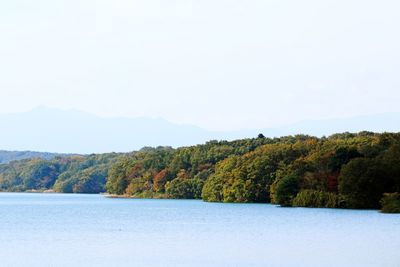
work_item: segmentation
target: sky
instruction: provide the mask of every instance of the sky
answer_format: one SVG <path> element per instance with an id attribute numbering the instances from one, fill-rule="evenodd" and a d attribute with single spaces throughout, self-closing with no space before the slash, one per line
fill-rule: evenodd
<path id="1" fill-rule="evenodd" d="M 400 66 L 399 1 L 378 0 L 250 0 L 141 0 L 14 0 L 0 2 L 0 113 L 24 112 L 39 106 L 85 111 L 104 117 L 160 117 L 175 123 L 196 125 L 209 130 L 232 130 L 275 127 L 303 120 L 353 117 L 361 115 L 400 111 Z"/>

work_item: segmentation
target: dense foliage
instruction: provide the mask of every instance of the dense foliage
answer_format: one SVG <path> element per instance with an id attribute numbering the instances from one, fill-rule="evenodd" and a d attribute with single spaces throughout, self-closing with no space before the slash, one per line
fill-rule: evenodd
<path id="1" fill-rule="evenodd" d="M 203 145 L 174 149 L 169 147 L 145 148 L 138 152 L 133 153 L 122 158 L 117 163 L 113 165 L 110 171 L 106 187 L 109 193 L 118 195 L 125 194 L 133 196 L 143 196 L 144 191 L 146 196 L 151 195 L 178 198 L 201 198 L 202 186 L 209 176 L 214 173 L 215 165 L 226 158 L 238 155 L 243 155 L 263 145 L 274 142 L 272 139 L 260 138 L 239 140 L 230 142 L 226 141 L 210 141 Z"/>
<path id="2" fill-rule="evenodd" d="M 59 157 L 49 160 L 37 158 L 20 160 L 21 161 L 13 161 L 8 164 L 4 164 L 0 165 L 0 191 L 54 190 L 55 192 L 72 193 L 97 193 L 105 191 L 105 184 L 108 173 L 108 170 L 119 156 L 118 154 L 103 154 L 99 155 Z"/>
<path id="3" fill-rule="evenodd" d="M 232 142 L 210 142 L 204 145 L 174 149 L 163 148 L 151 149 L 126 157 L 113 166 L 108 179 L 107 188 L 110 193 L 139 196 L 145 192 L 151 196 L 179 198 L 198 198 L 200 190 L 202 200 L 220 202 L 272 202 L 283 206 L 362 208 L 379 208 L 384 193 L 391 193 L 400 191 L 400 134 L 362 132 L 358 134 L 345 133 L 321 138 L 300 135 L 298 136 L 270 139 L 262 137 Z"/>
<path id="4" fill-rule="evenodd" d="M 174 149 L 170 147 L 144 148 L 139 151 L 126 154 L 111 154 L 58 157 L 50 160 L 34 159 L 15 161 L 0 166 L 0 190 L 22 191 L 33 189 L 52 189 L 58 192 L 81 192 L 94 193 L 106 191 L 110 194 L 137 197 L 178 198 L 201 198 L 206 201 L 221 202 L 245 202 L 274 203 L 283 206 L 317 207 L 330 208 L 378 208 L 382 205 L 392 210 L 398 203 L 396 192 L 400 192 L 400 134 L 392 133 L 379 134 L 368 132 L 362 132 L 357 134 L 345 133 L 319 138 L 302 135 L 270 139 L 260 135 L 256 138 L 231 141 L 211 141 L 205 144 Z"/>
<path id="5" fill-rule="evenodd" d="M 381 201 L 382 208 L 382 212 L 387 213 L 400 213 L 400 194 L 396 192 L 397 193 L 385 193 L 384 196 Z"/>

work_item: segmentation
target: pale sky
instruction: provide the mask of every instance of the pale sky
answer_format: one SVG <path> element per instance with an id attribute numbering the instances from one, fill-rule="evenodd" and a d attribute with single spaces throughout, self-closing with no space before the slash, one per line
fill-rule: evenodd
<path id="1" fill-rule="evenodd" d="M 176 123 L 192 124 L 211 130 L 225 130 L 273 127 L 307 119 L 337 118 L 389 112 L 400 112 L 400 2 L 396 0 L 302 0 L 197 0 L 57 0 L 14 0 L 0 2 L 0 113 L 27 111 L 40 105 L 65 109 L 74 109 L 109 117 L 161 117 Z"/>

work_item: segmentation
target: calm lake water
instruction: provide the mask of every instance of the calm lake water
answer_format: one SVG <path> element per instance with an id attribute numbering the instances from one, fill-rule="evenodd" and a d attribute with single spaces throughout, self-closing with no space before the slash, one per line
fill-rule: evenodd
<path id="1" fill-rule="evenodd" d="M 156 200 L 112 199 L 96 195 L 0 193 L 0 266 L 230 266 L 319 266 L 364 266 L 400 266 L 400 216 L 380 214 L 376 211 L 338 210 L 322 209 L 284 208 L 263 204 L 221 204 L 187 200 Z"/>

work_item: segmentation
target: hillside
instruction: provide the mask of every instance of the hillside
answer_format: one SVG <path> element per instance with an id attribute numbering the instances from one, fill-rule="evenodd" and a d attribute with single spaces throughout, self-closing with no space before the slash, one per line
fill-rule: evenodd
<path id="1" fill-rule="evenodd" d="M 214 202 L 239 202 L 274 203 L 283 206 L 338 208 L 377 209 L 383 204 L 386 211 L 397 211 L 400 203 L 400 133 L 383 133 L 361 132 L 356 134 L 344 133 L 321 138 L 304 135 L 288 136 L 277 138 L 267 138 L 260 134 L 257 138 L 228 141 L 210 141 L 205 144 L 178 148 L 166 147 L 147 147 L 131 153 L 121 153 L 95 154 L 83 156 L 62 156 L 49 159 L 25 159 L 0 165 L 0 190 L 7 191 L 52 190 L 65 193 L 92 193 L 107 192 L 116 196 L 147 198 L 168 198 L 201 199 Z"/>

